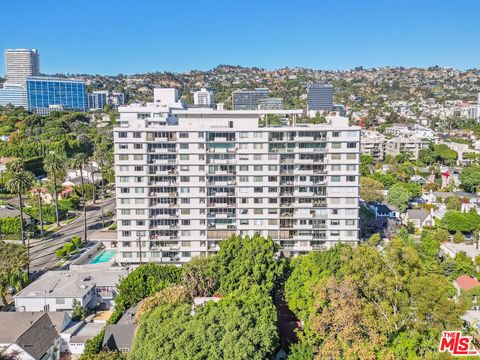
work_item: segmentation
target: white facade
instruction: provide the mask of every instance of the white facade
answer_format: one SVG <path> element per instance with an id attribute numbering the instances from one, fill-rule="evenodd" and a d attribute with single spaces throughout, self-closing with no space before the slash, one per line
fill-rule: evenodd
<path id="1" fill-rule="evenodd" d="M 198 106 L 202 106 L 209 107 L 213 105 L 214 105 L 214 96 L 212 91 L 209 91 L 203 88 L 199 91 L 197 91 L 193 92 L 194 105 Z"/>
<path id="2" fill-rule="evenodd" d="M 356 243 L 358 239 L 358 219 L 360 128 L 349 126 L 346 118 L 330 118 L 328 125 L 295 125 L 295 118 L 302 110 L 250 110 L 230 111 L 206 109 L 177 110 L 156 105 L 156 101 L 145 106 L 120 107 L 119 127 L 114 130 L 118 236 L 118 263 L 156 262 L 179 263 L 188 261 L 194 256 L 218 252 L 219 242 L 233 234 L 271 236 L 288 256 L 318 249 L 325 249 L 339 241 Z M 261 127 L 257 121 L 266 114 L 285 115 L 290 125 L 279 127 Z"/>
<path id="3" fill-rule="evenodd" d="M 39 54 L 36 49 L 6 49 L 4 53 L 5 57 L 6 75 L 7 83 L 14 84 L 24 85 L 28 76 L 40 76 Z"/>

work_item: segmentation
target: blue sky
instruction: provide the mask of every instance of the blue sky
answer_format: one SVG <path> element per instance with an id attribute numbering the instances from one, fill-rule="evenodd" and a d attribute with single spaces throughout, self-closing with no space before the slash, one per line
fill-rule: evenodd
<path id="1" fill-rule="evenodd" d="M 270 69 L 288 66 L 301 66 L 318 69 L 346 69 L 361 65 L 365 67 L 388 66 L 450 66 L 462 69 L 475 67 L 480 68 L 480 0 L 295 0 L 289 1 L 275 0 L 201 0 L 195 1 L 175 0 L 0 0 L 0 48 L 38 48 L 41 55 L 41 70 L 45 73 L 131 74 L 152 71 L 184 71 L 194 69 L 209 69 L 219 64 L 257 66 Z M 4 74 L 3 56 L 0 61 L 0 74 Z"/>

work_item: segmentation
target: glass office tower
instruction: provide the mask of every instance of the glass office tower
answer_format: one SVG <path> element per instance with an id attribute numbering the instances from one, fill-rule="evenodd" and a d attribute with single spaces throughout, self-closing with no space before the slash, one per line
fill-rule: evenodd
<path id="1" fill-rule="evenodd" d="M 87 108 L 87 95 L 85 83 L 83 81 L 41 77 L 29 77 L 26 82 L 27 90 L 27 104 L 28 110 L 43 115 L 47 114 L 54 110 L 64 110 L 85 111 Z"/>

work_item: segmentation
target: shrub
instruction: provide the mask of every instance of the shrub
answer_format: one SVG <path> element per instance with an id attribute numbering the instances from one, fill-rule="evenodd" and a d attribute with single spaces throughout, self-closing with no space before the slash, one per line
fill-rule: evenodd
<path id="1" fill-rule="evenodd" d="M 71 240 L 71 243 L 75 245 L 76 247 L 80 244 L 82 240 L 80 236 L 73 236 Z"/>
<path id="2" fill-rule="evenodd" d="M 60 259 L 66 256 L 67 255 L 67 251 L 65 249 L 61 248 L 55 251 L 55 256 L 59 259 Z"/>
<path id="3" fill-rule="evenodd" d="M 64 243 L 63 250 L 64 250 L 68 253 L 70 253 L 76 249 L 76 248 L 75 244 L 71 243 L 66 243 L 65 245 Z"/>

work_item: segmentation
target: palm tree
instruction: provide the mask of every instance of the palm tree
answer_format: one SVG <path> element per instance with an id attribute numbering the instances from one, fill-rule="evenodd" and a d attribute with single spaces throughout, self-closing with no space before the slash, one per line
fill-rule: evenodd
<path id="1" fill-rule="evenodd" d="M 95 172 L 93 164 L 93 156 L 89 158 L 89 163 L 91 167 L 91 179 L 93 187 L 92 188 L 92 195 L 93 203 L 95 206 L 96 202 L 96 195 L 95 176 Z"/>
<path id="2" fill-rule="evenodd" d="M 59 212 L 58 205 L 57 177 L 64 175 L 65 169 L 65 165 L 66 161 L 65 157 L 54 152 L 50 152 L 45 156 L 44 163 L 44 167 L 46 171 L 49 175 L 53 177 L 54 189 L 54 198 L 56 218 L 56 223 L 59 228 L 60 226 Z"/>
<path id="3" fill-rule="evenodd" d="M 45 234 L 44 233 L 43 211 L 42 204 L 42 185 L 40 181 L 37 181 L 35 184 L 35 191 L 37 195 L 37 199 L 39 211 L 40 231 L 41 235 Z"/>
<path id="4" fill-rule="evenodd" d="M 102 223 L 105 227 L 104 216 L 104 194 L 105 180 L 104 182 L 105 174 L 104 172 L 106 164 L 110 161 L 110 153 L 107 148 L 107 147 L 103 142 L 96 146 L 96 148 L 93 157 L 100 167 L 101 175 L 101 182 L 100 195 L 101 205 Z"/>
<path id="5" fill-rule="evenodd" d="M 87 240 L 87 222 L 86 203 L 87 199 L 86 198 L 85 187 L 83 173 L 83 168 L 88 162 L 88 158 L 86 154 L 82 153 L 78 153 L 71 159 L 70 164 L 71 166 L 80 170 L 81 186 L 83 204 L 84 226 L 84 242 L 88 241 Z"/>
<path id="6" fill-rule="evenodd" d="M 20 231 L 22 243 L 25 246 L 24 222 L 23 205 L 23 199 L 22 194 L 31 187 L 34 177 L 32 173 L 24 170 L 23 165 L 15 164 L 12 169 L 7 172 L 8 179 L 5 185 L 8 191 L 12 192 L 17 194 L 19 199 L 20 221 Z"/>

